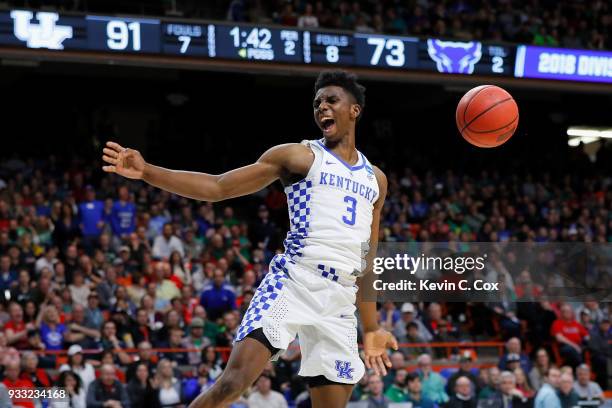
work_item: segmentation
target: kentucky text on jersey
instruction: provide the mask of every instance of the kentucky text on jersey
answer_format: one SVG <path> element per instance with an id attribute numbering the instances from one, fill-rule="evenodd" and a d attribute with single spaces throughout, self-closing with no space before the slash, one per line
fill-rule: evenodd
<path id="1" fill-rule="evenodd" d="M 368 200 L 371 203 L 375 203 L 377 196 L 377 192 L 373 189 L 349 178 L 322 171 L 320 174 L 320 179 L 319 184 L 332 186 L 361 196 Z"/>

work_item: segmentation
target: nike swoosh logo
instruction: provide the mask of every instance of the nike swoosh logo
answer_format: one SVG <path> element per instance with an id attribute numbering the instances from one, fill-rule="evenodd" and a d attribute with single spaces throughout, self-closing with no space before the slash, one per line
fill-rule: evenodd
<path id="1" fill-rule="evenodd" d="M 325 161 L 325 164 L 328 165 L 335 164 L 335 162 Z"/>

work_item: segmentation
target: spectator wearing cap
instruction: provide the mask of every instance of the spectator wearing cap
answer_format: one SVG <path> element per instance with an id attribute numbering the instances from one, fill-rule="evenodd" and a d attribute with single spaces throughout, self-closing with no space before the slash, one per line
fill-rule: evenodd
<path id="1" fill-rule="evenodd" d="M 456 380 L 453 387 L 453 391 L 448 402 L 443 406 L 446 408 L 476 408 L 477 404 L 477 400 L 473 393 L 472 383 L 471 380 L 464 376 L 459 376 Z M 504 406 L 503 408 L 508 408 Z"/>
<path id="2" fill-rule="evenodd" d="M 85 188 L 85 200 L 81 202 L 78 206 L 79 225 L 83 236 L 85 246 L 91 250 L 98 237 L 102 233 L 105 222 L 104 221 L 104 205 L 102 201 L 96 199 L 96 194 L 93 186 L 87 185 Z"/>
<path id="3" fill-rule="evenodd" d="M 101 328 L 104 321 L 104 316 L 100 307 L 100 303 L 99 296 L 96 292 L 89 294 L 88 298 L 87 307 L 85 311 L 85 323 L 87 327 L 92 328 Z"/>
<path id="4" fill-rule="evenodd" d="M 127 236 L 135 230 L 136 212 L 136 207 L 129 199 L 129 192 L 126 186 L 121 186 L 118 190 L 119 198 L 113 204 L 110 217 L 111 228 L 114 236 L 122 238 Z"/>
<path id="5" fill-rule="evenodd" d="M 422 354 L 417 360 L 418 369 L 416 371 L 422 383 L 424 396 L 438 404 L 442 404 L 447 402 L 450 399 L 445 391 L 445 380 L 441 375 L 432 370 L 432 360 L 430 355 L 426 354 Z"/>
<path id="6" fill-rule="evenodd" d="M 411 323 L 416 323 L 418 330 L 418 337 L 422 339 L 425 342 L 431 341 L 432 336 L 423 323 L 417 316 L 417 311 L 414 305 L 411 303 L 406 302 L 400 307 L 401 318 L 395 324 L 393 328 L 393 333 L 399 343 L 403 343 L 407 341 L 408 329 L 408 325 Z"/>
<path id="7" fill-rule="evenodd" d="M 87 393 L 87 408 L 130 408 L 130 401 L 125 386 L 117 380 L 114 366 L 107 364 L 102 364 L 100 371 L 100 378 L 92 382 L 89 387 Z"/>
<path id="8" fill-rule="evenodd" d="M 74 344 L 69 347 L 67 352 L 68 362 L 60 366 L 59 370 L 60 372 L 69 371 L 73 372 L 80 378 L 83 388 L 86 393 L 89 386 L 96 378 L 94 366 L 85 360 L 82 347 L 78 344 Z"/>
<path id="9" fill-rule="evenodd" d="M 271 379 L 268 375 L 262 374 L 255 384 L 256 391 L 251 394 L 248 399 L 248 404 L 249 408 L 287 408 L 288 404 L 282 394 L 271 389 L 272 383 Z M 382 396 L 382 381 L 380 384 L 380 393 Z"/>
<path id="10" fill-rule="evenodd" d="M 225 312 L 235 310 L 236 308 L 236 297 L 233 287 L 226 282 L 225 275 L 221 269 L 218 268 L 214 270 L 213 281 L 210 285 L 205 286 L 200 298 L 200 303 L 206 310 L 210 319 L 212 320 L 216 320 L 222 316 Z"/>
<path id="11" fill-rule="evenodd" d="M 201 350 L 205 347 L 211 344 L 211 340 L 204 336 L 204 321 L 200 318 L 196 317 L 192 319 L 188 336 L 184 338 L 182 342 L 183 348 L 192 349 L 197 349 L 197 351 L 189 352 L 189 365 L 198 365 L 201 361 Z"/>
<path id="12" fill-rule="evenodd" d="M 546 374 L 545 381 L 536 395 L 534 404 L 534 408 L 561 408 L 561 402 L 557 394 L 557 390 L 559 386 L 561 372 L 555 367 L 551 367 Z"/>
<path id="13" fill-rule="evenodd" d="M 473 395 L 478 395 L 481 387 L 478 379 L 476 375 L 472 371 L 472 354 L 468 349 L 460 353 L 459 360 L 459 369 L 448 378 L 446 386 L 446 391 L 450 396 L 455 388 L 455 382 L 461 377 L 467 378 L 470 382 Z"/>
<path id="14" fill-rule="evenodd" d="M 566 364 L 576 368 L 582 361 L 583 342 L 588 339 L 589 335 L 587 330 L 579 323 L 575 319 L 573 310 L 569 304 L 565 304 L 561 307 L 560 318 L 555 321 L 551 328 L 551 333 L 559 345 L 559 351 Z"/>
<path id="15" fill-rule="evenodd" d="M 163 225 L 162 234 L 157 236 L 154 241 L 152 253 L 153 257 L 163 260 L 168 260 L 174 250 L 178 252 L 182 258 L 185 254 L 185 253 L 182 241 L 174 234 L 174 226 L 169 222 Z"/>
<path id="16" fill-rule="evenodd" d="M 526 373 L 530 372 L 531 368 L 531 363 L 529 357 L 522 352 L 521 340 L 516 337 L 512 337 L 507 341 L 505 346 L 506 350 L 504 354 L 501 357 L 498 366 L 501 370 L 506 370 L 513 371 L 513 369 L 507 366 L 508 362 L 520 362 L 520 366 Z"/>
<path id="17" fill-rule="evenodd" d="M 582 364 L 576 368 L 577 383 L 573 384 L 573 388 L 581 399 L 592 400 L 596 399 L 603 400 L 604 398 L 602 389 L 598 383 L 591 380 L 591 371 L 590 367 L 586 364 Z"/>

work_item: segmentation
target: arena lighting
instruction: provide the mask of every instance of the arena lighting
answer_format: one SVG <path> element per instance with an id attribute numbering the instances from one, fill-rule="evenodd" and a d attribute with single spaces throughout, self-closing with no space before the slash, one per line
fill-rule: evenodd
<path id="1" fill-rule="evenodd" d="M 568 142 L 568 146 L 575 147 L 579 146 L 581 143 L 586 145 L 587 144 L 592 143 L 601 139 L 608 139 L 612 138 L 612 128 L 598 128 L 582 126 L 573 126 L 568 128 L 567 133 L 569 137 Z"/>

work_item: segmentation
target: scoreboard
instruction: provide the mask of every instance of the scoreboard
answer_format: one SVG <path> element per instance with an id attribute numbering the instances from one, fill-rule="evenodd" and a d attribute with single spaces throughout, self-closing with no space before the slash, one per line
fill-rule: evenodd
<path id="1" fill-rule="evenodd" d="M 299 29 L 291 27 L 278 27 L 220 22 L 199 22 L 182 20 L 92 15 L 66 15 L 45 11 L 17 10 L 0 11 L 0 47 L 7 46 L 33 49 L 70 50 L 113 53 L 159 55 L 208 59 L 218 59 L 354 67 L 378 68 L 392 70 L 436 72 L 444 74 L 483 75 L 510 77 L 528 77 L 582 81 L 612 82 L 612 53 L 601 52 L 596 55 L 576 56 L 576 51 L 557 49 L 539 51 L 536 47 L 490 44 L 477 41 L 451 41 L 435 38 L 422 38 L 326 30 Z M 594 79 L 587 75 L 545 75 L 544 71 L 533 68 L 541 58 L 564 59 L 575 58 L 580 64 L 604 68 L 579 71 L 592 72 L 599 76 Z"/>

